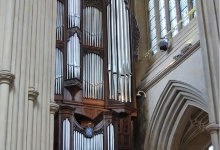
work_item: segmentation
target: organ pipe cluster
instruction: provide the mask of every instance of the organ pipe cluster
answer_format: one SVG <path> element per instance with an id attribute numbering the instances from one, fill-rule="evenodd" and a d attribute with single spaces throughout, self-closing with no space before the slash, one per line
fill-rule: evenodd
<path id="1" fill-rule="evenodd" d="M 63 40 L 64 26 L 64 20 L 63 22 L 64 16 L 64 6 L 61 2 L 57 1 L 57 11 L 56 26 L 56 40 L 61 40 L 59 41 Z"/>
<path id="2" fill-rule="evenodd" d="M 76 78 L 80 79 L 80 44 L 79 39 L 76 33 L 74 35 L 70 37 L 68 42 L 67 45 L 67 79 Z"/>
<path id="3" fill-rule="evenodd" d="M 130 44 L 130 39 L 129 12 L 127 8 L 127 4 L 122 0 L 111 0 L 111 2 L 107 7 L 107 18 L 108 40 L 108 67 L 109 89 L 109 98 L 115 100 L 117 100 L 123 102 L 131 102 L 131 78 L 132 76 L 131 71 L 131 67 Z"/>
<path id="4" fill-rule="evenodd" d="M 62 94 L 63 77 L 63 54 L 61 50 L 57 48 L 56 47 L 56 51 L 55 55 L 56 55 L 55 59 L 56 57 L 55 62 L 55 94 Z"/>
<path id="5" fill-rule="evenodd" d="M 76 78 L 80 79 L 80 43 L 79 38 L 76 33 L 69 38 L 69 40 L 67 44 L 67 79 Z M 68 28 L 80 28 L 80 11 L 81 1 L 79 0 L 68 0 Z"/>
<path id="6" fill-rule="evenodd" d="M 63 150 L 70 150 L 70 141 L 71 143 L 70 138 L 70 133 L 71 135 L 70 128 L 70 121 L 66 118 L 63 122 Z"/>
<path id="7" fill-rule="evenodd" d="M 74 145 L 74 150 L 103 150 L 103 145 L 104 145 L 103 141 L 104 141 L 103 137 L 104 137 L 102 133 L 100 134 L 95 135 L 91 138 L 87 138 L 81 133 L 77 131 L 74 131 L 73 134 L 74 134 L 73 138 L 74 142 L 73 141 Z"/>
<path id="8" fill-rule="evenodd" d="M 104 98 L 104 87 L 103 68 L 103 60 L 99 55 L 92 53 L 87 53 L 83 58 L 83 97 L 88 98 L 96 99 L 100 99 L 103 100 Z"/>
<path id="9" fill-rule="evenodd" d="M 124 102 L 131 102 L 131 82 L 132 80 L 130 46 L 130 18 L 127 1 L 121 0 L 111 0 L 107 7 L 107 39 L 108 43 L 107 47 L 108 59 L 108 69 L 109 99 Z M 92 52 L 84 54 L 83 59 L 83 98 L 100 99 L 104 99 L 104 80 L 103 58 Z M 102 12 L 95 7 L 88 6 L 83 9 L 83 44 L 92 47 L 102 48 L 103 46 Z M 75 78 L 80 79 L 81 69 L 80 59 L 81 55 L 81 46 L 78 32 L 74 32 L 67 40 L 66 61 L 66 79 L 71 79 Z M 81 2 L 80 0 L 67 0 L 67 26 L 68 30 L 74 29 L 76 30 L 80 29 L 80 22 L 81 18 L 80 14 Z M 60 62 L 63 60 L 63 56 L 57 52 L 56 63 L 56 70 L 55 89 L 55 94 L 62 94 L 63 68 L 63 64 Z M 57 8 L 57 40 L 62 40 L 63 34 L 63 16 L 64 8 L 62 3 L 58 1 Z"/>
<path id="10" fill-rule="evenodd" d="M 92 7 L 87 7 L 83 10 L 84 20 L 84 28 L 83 32 L 84 38 L 83 40 L 85 45 L 87 45 L 97 47 L 103 47 L 103 40 L 102 22 L 102 12 L 97 9 L 98 8 Z"/>

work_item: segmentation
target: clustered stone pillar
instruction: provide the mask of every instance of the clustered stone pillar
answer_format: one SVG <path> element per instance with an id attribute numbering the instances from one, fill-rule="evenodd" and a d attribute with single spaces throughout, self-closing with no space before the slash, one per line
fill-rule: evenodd
<path id="1" fill-rule="evenodd" d="M 197 0 L 196 3 L 196 7 L 198 24 L 200 37 L 200 43 L 202 51 L 203 63 L 205 76 L 206 92 L 207 100 L 209 109 L 209 120 L 210 124 L 205 128 L 211 133 L 212 144 L 215 150 L 217 150 L 220 148 L 219 143 L 219 127 L 220 129 L 219 120 L 219 66 L 219 44 L 220 46 L 219 37 L 219 23 L 217 18 L 219 17 L 219 4 L 218 0 Z"/>
<path id="2" fill-rule="evenodd" d="M 55 112 L 55 106 L 50 110 L 50 102 L 54 100 L 54 77 L 56 33 L 55 35 L 56 21 L 56 0 L 0 0 L 0 46 L 1 44 L 0 53 L 0 122 L 0 150 L 47 150 L 51 147 L 50 143 L 53 143 L 52 133 L 49 132 L 53 130 L 53 122 L 52 116 Z M 56 105 L 54 101 L 53 105 Z"/>

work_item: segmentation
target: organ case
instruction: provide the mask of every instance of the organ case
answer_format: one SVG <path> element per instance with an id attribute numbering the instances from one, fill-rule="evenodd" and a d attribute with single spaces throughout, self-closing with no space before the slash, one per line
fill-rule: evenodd
<path id="1" fill-rule="evenodd" d="M 129 0 L 57 0 L 56 41 L 57 39 L 55 51 L 56 55 L 55 68 L 55 101 L 61 106 L 55 117 L 55 126 L 54 149 L 57 150 L 111 150 L 126 149 L 128 150 L 133 148 L 133 141 L 132 137 L 133 131 L 132 118 L 136 116 L 136 104 L 133 55 L 134 49 L 132 36 L 133 28 L 131 13 L 132 13 L 132 2 Z"/>

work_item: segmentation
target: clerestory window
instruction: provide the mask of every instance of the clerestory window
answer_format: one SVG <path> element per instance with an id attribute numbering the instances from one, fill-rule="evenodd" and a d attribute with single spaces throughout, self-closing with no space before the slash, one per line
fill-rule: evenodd
<path id="1" fill-rule="evenodd" d="M 148 3 L 149 24 L 149 31 L 150 35 L 149 40 L 152 53 L 154 55 L 157 51 L 157 46 L 160 39 L 167 38 L 169 39 L 172 38 L 183 28 L 190 22 L 190 20 L 196 17 L 196 12 L 191 13 L 191 11 L 195 6 L 195 0 L 156 0 L 158 1 L 153 0 L 149 0 Z"/>

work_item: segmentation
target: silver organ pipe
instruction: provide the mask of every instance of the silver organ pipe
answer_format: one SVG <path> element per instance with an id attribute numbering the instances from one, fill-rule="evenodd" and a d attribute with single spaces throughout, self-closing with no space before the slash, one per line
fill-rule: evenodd
<path id="1" fill-rule="evenodd" d="M 104 87 L 103 68 L 103 60 L 99 55 L 92 53 L 87 53 L 83 58 L 83 72 L 84 70 L 83 77 L 83 97 L 88 98 L 104 100 Z"/>
<path id="2" fill-rule="evenodd" d="M 80 44 L 79 39 L 76 33 L 74 35 L 70 37 L 68 42 L 67 45 L 67 79 L 76 78 L 80 79 Z"/>
<path id="3" fill-rule="evenodd" d="M 81 4 L 81 0 L 68 0 L 68 28 L 77 27 L 81 28 L 80 27 L 80 14 Z"/>
<path id="4" fill-rule="evenodd" d="M 67 45 L 67 79 L 76 78 L 80 79 L 80 41 L 78 35 L 77 37 L 77 33 L 74 33 L 69 39 Z M 80 14 L 81 4 L 81 0 L 67 0 L 68 4 L 67 17 L 67 27 L 70 28 L 80 28 Z"/>
<path id="5" fill-rule="evenodd" d="M 87 7 L 83 9 L 84 23 L 84 27 L 83 31 L 84 39 L 83 41 L 84 45 L 92 46 L 97 47 L 103 47 L 103 39 L 102 33 L 103 35 L 102 24 L 102 12 L 97 9 L 98 8 L 92 7 Z"/>
<path id="6" fill-rule="evenodd" d="M 108 139 L 107 137 L 108 141 L 108 150 L 114 150 L 114 127 L 111 123 L 107 128 L 107 135 Z"/>
<path id="7" fill-rule="evenodd" d="M 66 118 L 63 122 L 63 150 L 70 150 L 70 123 L 68 119 Z"/>
<path id="8" fill-rule="evenodd" d="M 87 138 L 81 133 L 77 131 L 73 131 L 73 146 L 74 150 L 103 150 L 103 143 L 104 145 L 103 140 L 104 140 L 102 132 L 101 134 L 94 135 L 92 138 Z"/>
<path id="9" fill-rule="evenodd" d="M 55 57 L 56 55 L 55 64 L 55 94 L 62 94 L 63 78 L 63 54 L 61 50 L 57 48 L 56 47 Z"/>
<path id="10" fill-rule="evenodd" d="M 56 40 L 63 40 L 64 25 L 64 20 L 63 22 L 64 16 L 64 4 L 59 1 L 57 1 L 57 11 L 56 26 Z"/>
<path id="11" fill-rule="evenodd" d="M 110 4 L 107 7 L 107 18 L 108 40 L 108 67 L 109 89 L 109 98 L 123 102 L 131 102 L 131 79 L 132 77 L 131 68 L 130 43 L 130 35 L 129 30 L 130 32 L 129 19 L 129 11 L 126 6 L 125 1 L 121 0 L 111 0 Z"/>

